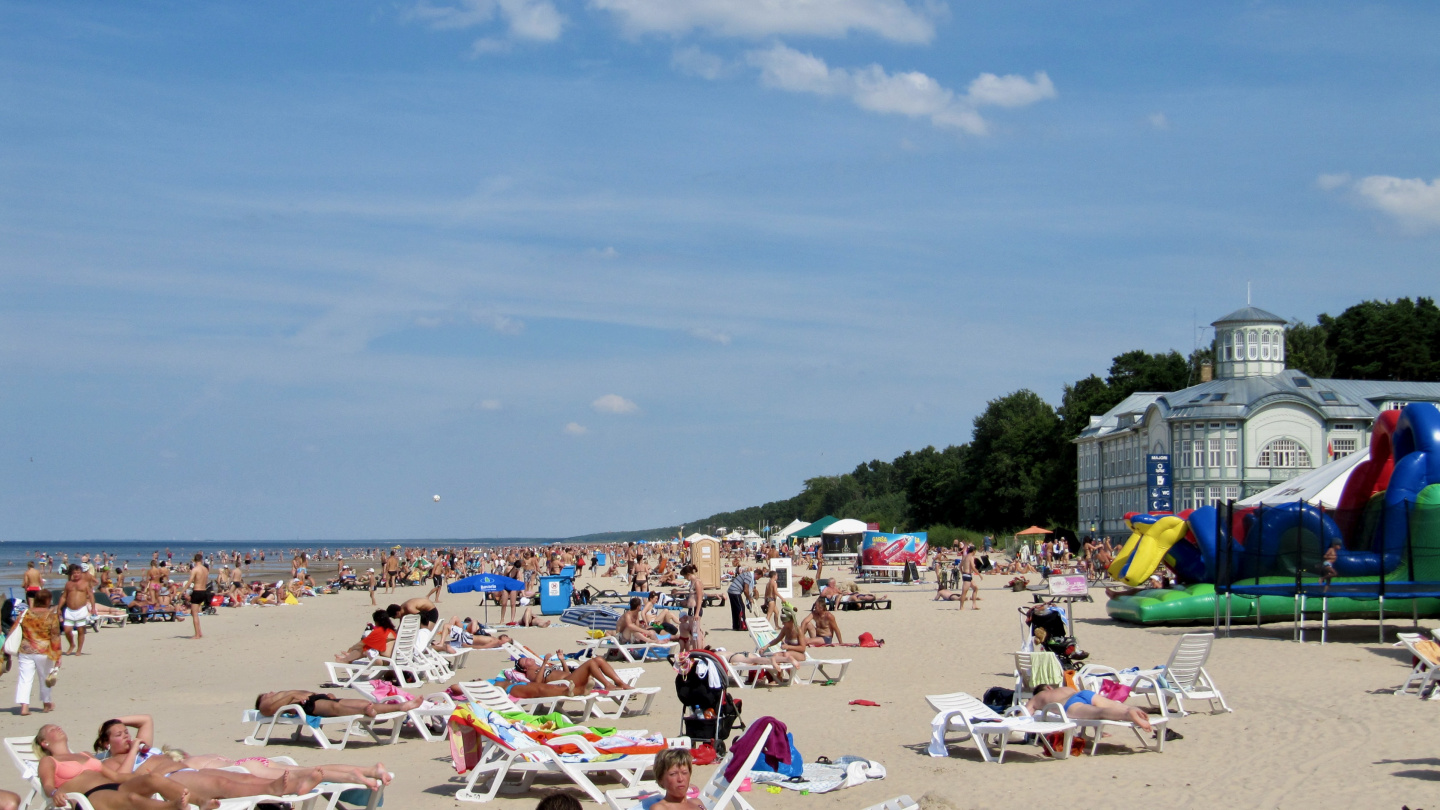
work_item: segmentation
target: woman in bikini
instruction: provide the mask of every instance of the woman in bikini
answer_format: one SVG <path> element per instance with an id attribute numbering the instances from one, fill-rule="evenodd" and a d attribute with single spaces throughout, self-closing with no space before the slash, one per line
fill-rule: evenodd
<path id="1" fill-rule="evenodd" d="M 381 762 L 370 768 L 339 764 L 306 767 L 277 764 L 265 757 L 252 757 L 234 761 L 217 755 L 189 755 L 179 749 L 154 747 L 154 723 L 149 715 L 136 715 L 107 720 L 101 726 L 94 747 L 99 757 L 124 772 L 126 768 L 135 773 L 174 776 L 173 771 L 182 768 L 190 768 L 201 772 L 216 771 L 237 775 L 219 768 L 242 767 L 253 776 L 274 783 L 292 793 L 306 792 L 320 781 L 363 784 L 371 790 L 388 783 L 392 778 Z M 270 795 L 287 795 L 278 791 Z"/>
<path id="2" fill-rule="evenodd" d="M 499 684 L 510 696 L 518 698 L 543 698 L 586 695 L 590 690 L 590 681 L 593 677 L 605 690 L 623 690 L 628 688 L 608 662 L 600 658 L 591 658 L 575 669 L 567 671 L 562 663 L 544 664 L 526 656 L 517 663 L 514 670 L 529 682 L 503 681 Z"/>
<path id="3" fill-rule="evenodd" d="M 1091 690 L 1077 690 L 1067 687 L 1050 685 L 1039 689 L 1027 703 L 1026 708 L 1032 714 L 1048 704 L 1060 704 L 1069 716 L 1079 719 L 1098 719 L 1133 723 L 1145 732 L 1153 731 L 1147 712 L 1138 707 L 1128 706 L 1122 703 L 1102 696 Z"/>
<path id="4" fill-rule="evenodd" d="M 35 754 L 40 758 L 37 769 L 43 792 L 55 808 L 69 808 L 67 793 L 81 793 L 96 810 L 188 810 L 191 792 L 178 782 L 161 776 L 126 773 L 119 767 L 109 765 L 87 754 L 71 752 L 68 748 L 68 738 L 59 726 L 48 724 L 41 727 L 34 740 Z M 199 802 L 201 810 L 214 810 L 220 803 L 213 799 Z M 158 793 L 163 799 L 151 798 Z"/>

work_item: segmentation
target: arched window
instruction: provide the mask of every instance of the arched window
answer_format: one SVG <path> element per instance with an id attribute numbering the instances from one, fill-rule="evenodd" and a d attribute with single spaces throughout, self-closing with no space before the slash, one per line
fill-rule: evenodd
<path id="1" fill-rule="evenodd" d="M 1230 336 L 1229 334 L 1222 334 L 1217 342 L 1222 346 L 1222 359 L 1229 362 L 1232 358 L 1232 350 Z"/>
<path id="2" fill-rule="evenodd" d="M 1269 330 L 1264 330 L 1261 334 L 1260 359 L 1269 361 L 1271 355 L 1271 334 Z"/>
<path id="3" fill-rule="evenodd" d="M 1236 329 L 1232 332 L 1234 349 L 1234 359 L 1238 361 L 1244 359 L 1244 335 L 1243 330 Z"/>
<path id="4" fill-rule="evenodd" d="M 1258 337 L 1257 330 L 1251 329 L 1246 331 L 1247 337 L 1247 360 L 1258 360 Z"/>
<path id="5" fill-rule="evenodd" d="M 1308 452 L 1297 441 L 1287 438 L 1272 440 L 1260 452 L 1257 465 L 1261 467 L 1284 468 L 1310 468 L 1311 464 Z"/>
<path id="6" fill-rule="evenodd" d="M 1284 334 L 1283 330 L 1277 330 L 1274 334 L 1274 346 L 1272 352 L 1273 359 L 1279 361 L 1284 359 L 1284 354 L 1283 350 L 1284 342 Z"/>

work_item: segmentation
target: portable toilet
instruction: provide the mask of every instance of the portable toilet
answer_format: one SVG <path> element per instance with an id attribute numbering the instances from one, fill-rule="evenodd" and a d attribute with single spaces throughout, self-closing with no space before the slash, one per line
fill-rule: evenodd
<path id="1" fill-rule="evenodd" d="M 546 575 L 539 578 L 540 590 L 539 598 L 542 615 L 559 615 L 571 606 L 573 582 L 571 577 L 560 575 Z"/>

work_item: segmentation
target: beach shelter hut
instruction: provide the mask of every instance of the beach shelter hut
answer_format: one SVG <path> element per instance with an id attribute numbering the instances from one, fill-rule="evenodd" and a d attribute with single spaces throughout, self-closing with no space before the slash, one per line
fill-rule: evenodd
<path id="1" fill-rule="evenodd" d="M 1345 485 L 1355 466 L 1369 457 L 1368 448 L 1321 466 L 1236 503 L 1236 507 L 1245 507 L 1303 501 L 1330 509 L 1336 508 Z"/>
<path id="2" fill-rule="evenodd" d="M 865 533 L 868 529 L 867 523 L 852 519 L 837 520 L 823 529 L 821 533 L 823 554 L 828 557 L 840 556 L 851 557 L 858 556 Z"/>

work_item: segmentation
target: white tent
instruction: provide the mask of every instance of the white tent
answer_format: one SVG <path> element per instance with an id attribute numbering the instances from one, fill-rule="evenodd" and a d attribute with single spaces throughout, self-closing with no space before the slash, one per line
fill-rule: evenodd
<path id="1" fill-rule="evenodd" d="M 685 541 L 691 543 L 703 539 L 717 539 L 709 535 L 700 533 L 693 533 L 693 534 L 685 538 Z"/>
<path id="2" fill-rule="evenodd" d="M 844 519 L 837 521 L 824 529 L 821 534 L 830 535 L 842 535 L 861 534 L 869 530 L 866 523 L 853 519 Z"/>
<path id="3" fill-rule="evenodd" d="M 1332 509 L 1337 506 L 1345 484 L 1356 465 L 1369 457 L 1368 448 L 1331 462 L 1236 503 L 1237 507 L 1244 507 L 1302 501 Z"/>
<path id="4" fill-rule="evenodd" d="M 772 540 L 779 542 L 783 542 L 788 539 L 791 534 L 809 526 L 810 523 L 796 519 L 778 532 L 772 535 Z"/>

